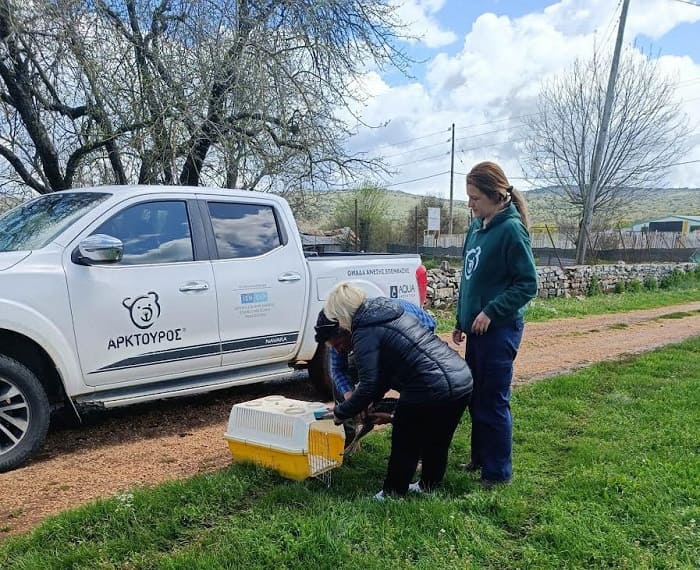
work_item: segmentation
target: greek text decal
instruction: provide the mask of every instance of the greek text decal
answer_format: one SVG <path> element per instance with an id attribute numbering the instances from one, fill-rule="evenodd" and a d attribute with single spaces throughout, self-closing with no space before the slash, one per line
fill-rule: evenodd
<path id="1" fill-rule="evenodd" d="M 368 268 L 350 269 L 346 272 L 348 277 L 365 276 L 386 275 L 405 274 L 410 273 L 410 269 L 405 267 L 382 267 L 380 268 Z"/>
<path id="2" fill-rule="evenodd" d="M 158 344 L 165 342 L 182 341 L 182 333 L 184 329 L 180 328 L 175 329 L 152 331 L 124 335 L 109 339 L 108 344 L 108 350 Z"/>

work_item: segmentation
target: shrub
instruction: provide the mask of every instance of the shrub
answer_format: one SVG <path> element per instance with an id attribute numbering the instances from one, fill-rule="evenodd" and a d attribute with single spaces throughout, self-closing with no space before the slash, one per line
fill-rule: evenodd
<path id="1" fill-rule="evenodd" d="M 594 296 L 598 295 L 602 293 L 602 289 L 599 278 L 595 275 L 591 275 L 587 290 L 587 296 Z"/>
<path id="2" fill-rule="evenodd" d="M 640 292 L 642 289 L 642 284 L 639 279 L 633 279 L 627 283 L 626 286 L 626 290 L 630 292 L 635 293 Z"/>
<path id="3" fill-rule="evenodd" d="M 619 294 L 620 293 L 624 293 L 626 289 L 626 283 L 623 281 L 619 281 L 615 283 L 614 292 Z"/>
<path id="4" fill-rule="evenodd" d="M 422 260 L 422 264 L 424 265 L 426 269 L 434 269 L 440 266 L 440 262 L 438 259 L 432 258 L 423 258 Z"/>
<path id="5" fill-rule="evenodd" d="M 679 287 L 686 281 L 688 280 L 688 276 L 682 271 L 678 269 L 674 269 L 674 270 L 663 278 L 662 279 L 659 285 L 662 289 L 667 289 Z"/>
<path id="6" fill-rule="evenodd" d="M 644 281 L 643 285 L 646 290 L 653 291 L 658 289 L 659 285 L 657 280 L 656 277 L 652 276 L 647 276 L 644 280 Z"/>

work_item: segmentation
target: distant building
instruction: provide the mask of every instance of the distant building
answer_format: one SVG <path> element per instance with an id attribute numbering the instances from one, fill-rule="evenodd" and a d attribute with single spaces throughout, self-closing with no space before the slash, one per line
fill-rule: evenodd
<path id="1" fill-rule="evenodd" d="M 700 232 L 700 216 L 688 215 L 673 215 L 653 220 L 646 221 L 632 226 L 632 231 L 651 232 L 670 232 L 684 234 Z"/>

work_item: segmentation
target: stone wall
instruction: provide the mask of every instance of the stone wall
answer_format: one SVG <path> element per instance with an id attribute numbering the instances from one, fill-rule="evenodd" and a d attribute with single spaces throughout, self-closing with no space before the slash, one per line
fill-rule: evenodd
<path id="1" fill-rule="evenodd" d="M 558 266 L 538 266 L 539 297 L 567 297 L 587 294 L 593 275 L 597 278 L 599 286 L 603 292 L 614 292 L 617 283 L 622 282 L 627 283 L 636 280 L 643 284 L 646 278 L 654 278 L 659 282 L 675 269 L 685 272 L 692 271 L 697 265 L 693 263 L 677 263 L 633 264 L 618 263 L 609 265 L 581 266 L 571 266 L 562 268 Z M 428 270 L 428 282 L 426 306 L 438 309 L 451 307 L 456 303 L 461 273 L 461 269 L 450 268 L 446 262 L 439 268 Z"/>

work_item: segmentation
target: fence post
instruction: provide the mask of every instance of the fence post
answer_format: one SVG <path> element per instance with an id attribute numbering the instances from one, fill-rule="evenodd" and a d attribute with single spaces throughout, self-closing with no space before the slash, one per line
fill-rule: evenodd
<path id="1" fill-rule="evenodd" d="M 415 244 L 415 253 L 419 253 L 418 229 L 418 205 L 416 205 L 415 208 L 414 222 Z"/>
<path id="2" fill-rule="evenodd" d="M 555 255 L 557 258 L 560 268 L 563 269 L 563 265 L 559 256 L 558 257 L 557 247 L 555 243 L 548 227 L 548 224 L 545 224 L 545 228 L 549 237 L 551 243 L 554 250 Z"/>

